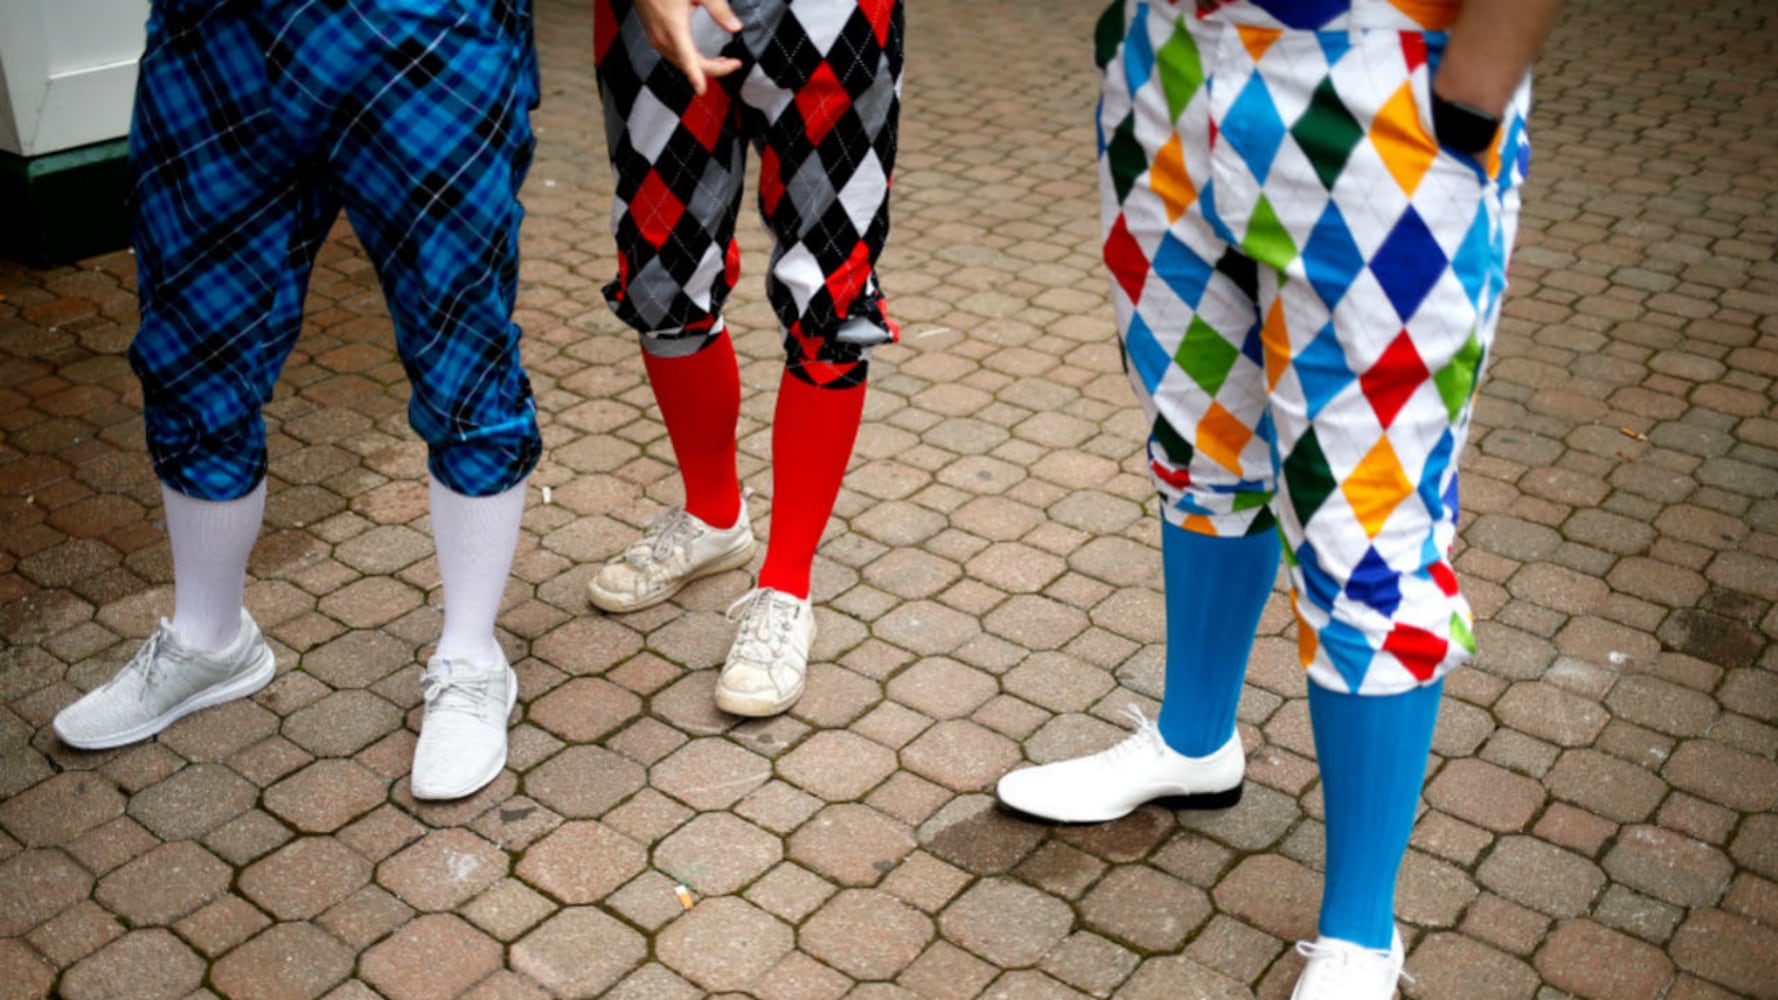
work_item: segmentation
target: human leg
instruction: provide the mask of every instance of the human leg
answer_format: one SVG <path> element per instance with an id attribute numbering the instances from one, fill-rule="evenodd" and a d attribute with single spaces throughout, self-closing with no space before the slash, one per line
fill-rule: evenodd
<path id="1" fill-rule="evenodd" d="M 889 184 L 897 140 L 902 40 L 900 3 L 874 8 L 847 0 L 764 6 L 755 30 L 742 33 L 760 67 L 740 87 L 743 126 L 761 149 L 759 207 L 774 241 L 766 291 L 784 331 L 787 360 L 774 417 L 772 527 L 760 576 L 717 686 L 717 704 L 735 714 L 767 715 L 786 710 L 800 695 L 815 627 L 809 596 L 813 558 L 839 492 L 863 413 L 869 349 L 896 336 L 885 314 L 874 268 L 887 237 Z M 810 52 L 810 58 L 783 59 L 781 53 Z"/>
<path id="2" fill-rule="evenodd" d="M 516 679 L 493 635 L 495 616 L 508 577 L 524 505 L 524 483 L 542 448 L 530 388 L 519 359 L 519 328 L 510 320 L 516 296 L 520 207 L 516 196 L 529 162 L 532 143 L 528 114 L 536 92 L 528 23 L 513 5 L 478 7 L 456 23 L 413 18 L 396 5 L 291 11 L 290 37 L 329 47 L 325 53 L 298 46 L 289 53 L 287 99 L 303 113 L 315 113 L 328 138 L 328 165 L 382 283 L 395 327 L 397 347 L 413 385 L 409 421 L 427 445 L 434 532 L 444 593 L 445 632 L 422 677 L 425 713 L 414 761 L 411 790 L 417 798 L 448 799 L 471 794 L 498 775 L 506 760 L 506 719 L 516 699 Z M 357 75 L 328 74 L 330 59 L 352 58 Z M 404 53 L 427 51 L 434 60 L 423 66 Z"/>
<path id="3" fill-rule="evenodd" d="M 692 580 L 746 564 L 756 546 L 737 479 L 735 434 L 741 400 L 737 360 L 720 311 L 739 272 L 739 249 L 733 238 L 746 154 L 732 100 L 733 78 L 715 80 L 702 96 L 652 49 L 628 0 L 616 0 L 595 7 L 595 51 L 609 152 L 616 184 L 613 224 L 619 259 L 619 277 L 604 288 L 608 306 L 640 335 L 646 369 L 679 464 L 687 503 L 664 510 L 637 541 L 606 563 L 588 584 L 593 605 L 610 612 L 636 611 L 666 601 Z"/>
<path id="4" fill-rule="evenodd" d="M 759 585 L 805 600 L 810 597 L 810 576 L 816 548 L 834 506 L 861 422 L 866 390 L 863 382 L 841 389 L 822 389 L 787 372 L 782 376 L 773 426 L 774 492 L 772 525 L 766 556 L 759 575 Z"/>
<path id="5" fill-rule="evenodd" d="M 509 576 L 525 506 L 526 491 L 523 483 L 487 497 L 468 497 L 450 489 L 434 477 L 429 477 L 429 504 L 441 584 L 446 597 L 443 626 L 436 653 L 440 658 L 490 662 L 499 654 L 494 639 L 494 625 Z"/>
<path id="6" fill-rule="evenodd" d="M 1263 334 L 1283 489 L 1275 504 L 1285 548 L 1326 808 L 1327 872 L 1318 941 L 1301 947 L 1310 958 L 1296 997 L 1391 997 L 1404 959 L 1393 913 L 1395 882 L 1412 830 L 1445 673 L 1474 655 L 1472 618 L 1448 558 L 1457 520 L 1456 460 L 1466 435 L 1473 392 L 1497 317 L 1516 198 L 1482 165 L 1441 151 L 1421 115 L 1438 40 L 1400 25 L 1341 25 L 1330 34 L 1286 32 L 1241 72 L 1260 81 L 1279 106 L 1304 109 L 1288 131 L 1299 155 L 1277 155 L 1268 173 L 1251 177 L 1256 193 L 1246 213 L 1224 215 L 1276 278 L 1275 321 Z M 1222 130 L 1234 161 L 1250 165 L 1269 144 L 1263 129 L 1230 125 Z M 1292 206 L 1271 219 L 1255 206 Z"/>
<path id="7" fill-rule="evenodd" d="M 699 351 L 683 357 L 659 357 L 644 351 L 644 361 L 679 467 L 686 494 L 685 512 L 718 530 L 734 527 L 740 517 L 742 500 L 736 464 L 736 431 L 740 409 L 740 377 L 732 342 L 726 330 Z"/>
<path id="8" fill-rule="evenodd" d="M 242 604 L 247 560 L 259 528 L 265 501 L 265 428 L 260 412 L 300 326 L 301 303 L 314 253 L 336 210 L 271 112 L 266 63 L 249 15 L 237 6 L 194 16 L 158 8 L 151 14 L 132 123 L 132 161 L 138 181 L 133 200 L 132 234 L 137 253 L 142 321 L 130 350 L 130 364 L 142 382 L 147 445 L 162 487 L 175 570 L 175 613 L 112 680 L 57 715 L 56 730 L 69 744 L 96 749 L 147 738 L 191 711 L 252 693 L 272 678 L 275 660 Z"/>
<path id="9" fill-rule="evenodd" d="M 1195 18 L 1133 4 L 1107 10 L 1098 34 L 1102 78 L 1100 175 L 1106 260 L 1129 379 L 1152 429 L 1147 448 L 1150 472 L 1161 499 L 1167 635 L 1166 686 L 1158 727 L 1141 720 L 1136 736 L 1101 754 L 1011 773 L 998 786 L 1003 800 L 1029 813 L 1078 822 L 1114 818 L 1153 798 L 1182 797 L 1193 807 L 1224 806 L 1239 800 L 1244 758 L 1235 730 L 1235 714 L 1257 622 L 1273 587 L 1278 560 L 1274 521 L 1266 506 L 1272 495 L 1270 430 L 1259 338 L 1259 275 L 1253 261 L 1227 239 L 1210 202 L 1209 96 L 1197 47 Z"/>
<path id="10" fill-rule="evenodd" d="M 1258 622 L 1275 583 L 1281 555 L 1276 531 L 1226 538 L 1198 534 L 1162 521 L 1162 549 L 1166 630 L 1165 691 L 1172 696 L 1163 700 L 1156 723 L 1167 746 L 1188 757 L 1209 755 L 1235 738 L 1236 714 Z"/>
<path id="11" fill-rule="evenodd" d="M 188 497 L 169 487 L 162 487 L 163 508 L 174 560 L 175 608 L 172 629 L 195 651 L 218 651 L 234 639 L 239 629 L 248 559 L 261 526 L 267 496 L 264 479 L 246 495 L 230 501 L 208 501 Z"/>

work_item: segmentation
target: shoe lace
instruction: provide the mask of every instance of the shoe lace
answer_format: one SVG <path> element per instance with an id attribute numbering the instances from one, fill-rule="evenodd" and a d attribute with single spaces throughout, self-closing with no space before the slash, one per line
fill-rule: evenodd
<path id="1" fill-rule="evenodd" d="M 661 572 L 676 554 L 683 552 L 696 537 L 697 529 L 686 509 L 680 505 L 668 508 L 649 522 L 642 536 L 625 550 L 624 557 L 631 565 L 646 572 Z"/>
<path id="2" fill-rule="evenodd" d="M 1307 959 L 1320 959 L 1329 960 L 1343 967 L 1357 962 L 1374 963 L 1380 962 L 1391 968 L 1396 978 L 1411 984 L 1417 980 L 1404 969 L 1394 966 L 1394 956 L 1391 949 L 1378 950 L 1366 948 L 1346 942 L 1317 940 L 1313 941 L 1298 941 L 1294 949 Z M 1331 990 L 1338 985 L 1325 990 L 1319 988 L 1300 1000 L 1338 1000 Z M 1318 980 L 1320 985 L 1334 984 L 1336 977 Z"/>
<path id="3" fill-rule="evenodd" d="M 797 615 L 797 608 L 793 599 L 769 588 L 755 588 L 744 594 L 730 605 L 724 617 L 729 621 L 735 621 L 739 612 L 740 623 L 737 631 L 736 646 L 743 657 L 766 662 L 776 662 L 790 643 Z"/>
<path id="4" fill-rule="evenodd" d="M 1166 745 L 1156 722 L 1148 718 L 1138 705 L 1131 703 L 1125 705 L 1122 714 L 1136 725 L 1133 734 L 1105 751 L 1104 758 L 1108 763 L 1121 763 L 1137 757 L 1149 757 L 1158 755 L 1165 749 Z"/>
<path id="5" fill-rule="evenodd" d="M 104 686 L 109 688 L 122 683 L 128 678 L 135 678 L 140 685 L 140 690 L 145 695 L 152 692 L 161 681 L 164 671 L 163 658 L 160 654 L 164 636 L 169 631 L 163 621 L 163 626 L 150 636 L 120 671 Z"/>
<path id="6" fill-rule="evenodd" d="M 488 697 L 488 688 L 492 678 L 489 674 L 470 672 L 461 668 L 453 661 L 443 661 L 443 669 L 429 668 L 423 673 L 421 680 L 423 701 L 430 712 L 458 712 L 478 716 Z"/>

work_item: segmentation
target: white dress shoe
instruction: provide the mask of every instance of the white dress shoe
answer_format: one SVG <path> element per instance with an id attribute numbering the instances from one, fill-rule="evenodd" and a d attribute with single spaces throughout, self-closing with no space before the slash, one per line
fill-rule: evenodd
<path id="1" fill-rule="evenodd" d="M 1219 749 L 1204 757 L 1188 757 L 1169 748 L 1154 723 L 1132 704 L 1126 711 L 1137 723 L 1137 731 L 1118 744 L 1100 753 L 1011 772 L 1002 777 L 997 786 L 998 799 L 1009 807 L 1037 817 L 1062 822 L 1089 823 L 1118 819 L 1147 802 L 1162 799 L 1175 808 L 1210 809 L 1231 807 L 1240 800 L 1243 788 L 1245 755 L 1237 732 Z"/>

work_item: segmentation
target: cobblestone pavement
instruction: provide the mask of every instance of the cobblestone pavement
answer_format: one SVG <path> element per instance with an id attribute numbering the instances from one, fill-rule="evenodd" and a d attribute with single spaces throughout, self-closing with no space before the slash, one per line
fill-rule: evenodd
<path id="1" fill-rule="evenodd" d="M 1323 837 L 1304 692 L 1283 594 L 1268 609 L 1240 712 L 1253 780 L 1237 809 L 1190 818 L 1152 807 L 1101 828 L 1036 826 L 996 811 L 987 790 L 1003 770 L 1107 745 L 1128 702 L 1152 708 L 1160 689 L 1157 519 L 1136 453 L 1144 430 L 1119 367 L 1096 249 L 1089 5 L 1053 0 L 915 0 L 895 232 L 883 272 L 905 339 L 878 356 L 865 431 L 816 573 L 820 639 L 808 694 L 788 718 L 739 724 L 711 708 L 714 671 L 729 633 L 720 613 L 750 580 L 738 571 L 697 583 L 673 604 L 622 618 L 588 610 L 586 576 L 678 491 L 635 345 L 598 298 L 614 265 L 585 4 L 548 0 L 539 14 L 546 72 L 540 156 L 529 182 L 522 315 L 547 441 L 501 623 L 524 688 L 509 772 L 462 804 L 417 805 L 406 777 L 418 719 L 417 659 L 440 625 L 421 465 L 372 272 L 343 227 L 322 254 L 306 334 L 271 407 L 274 480 L 247 599 L 279 651 L 280 677 L 262 695 L 187 719 L 149 743 L 109 753 L 71 753 L 47 729 L 53 712 L 113 672 L 171 605 L 170 562 L 124 350 L 135 320 L 131 258 L 121 253 L 50 272 L 0 271 L 0 997 L 656 998 L 1285 997 L 1301 963 L 1289 943 L 1312 933 Z M 1747 0 L 1682 4 L 1573 0 L 1543 68 L 1535 169 L 1513 289 L 1467 464 L 1462 570 L 1480 615 L 1481 665 L 1452 676 L 1401 894 L 1415 998 L 1778 998 L 1778 59 L 1773 8 Z M 757 282 L 747 280 L 732 314 L 744 363 L 743 469 L 769 532 L 768 419 L 780 353 Z M 745 244 L 755 276 L 765 248 L 755 225 Z"/>

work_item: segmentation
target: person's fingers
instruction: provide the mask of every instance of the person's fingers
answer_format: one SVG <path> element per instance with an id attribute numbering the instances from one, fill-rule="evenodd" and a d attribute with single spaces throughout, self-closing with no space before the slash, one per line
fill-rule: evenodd
<path id="1" fill-rule="evenodd" d="M 702 4 L 714 22 L 724 30 L 732 34 L 740 31 L 743 26 L 741 21 L 733 12 L 726 0 L 703 0 Z"/>
<path id="2" fill-rule="evenodd" d="M 703 65 L 705 61 L 693 42 L 688 24 L 674 23 L 668 27 L 667 45 L 663 46 L 657 41 L 656 47 L 667 61 L 683 72 L 691 84 L 695 93 L 701 96 L 705 93 L 706 83 Z"/>
<path id="3" fill-rule="evenodd" d="M 742 64 L 740 60 L 730 57 L 718 57 L 704 60 L 702 66 L 705 77 L 717 78 L 726 76 L 741 68 Z"/>

